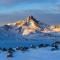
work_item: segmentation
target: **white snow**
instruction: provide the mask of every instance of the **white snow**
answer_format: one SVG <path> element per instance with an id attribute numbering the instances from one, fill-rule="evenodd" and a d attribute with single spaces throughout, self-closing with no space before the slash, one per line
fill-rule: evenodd
<path id="1" fill-rule="evenodd" d="M 53 51 L 49 50 L 52 48 L 48 47 L 46 48 L 42 48 L 30 49 L 29 50 L 25 52 L 19 51 L 17 51 L 14 53 L 14 57 L 10 58 L 7 58 L 6 56 L 6 52 L 1 52 L 0 55 L 0 60 L 60 60 L 60 50 Z"/>
<path id="2" fill-rule="evenodd" d="M 40 33 L 32 34 L 27 36 L 23 36 L 14 31 L 10 30 L 12 31 L 6 31 L 2 29 L 0 29 L 0 47 L 5 47 L 6 48 L 13 47 L 17 48 L 16 47 L 21 45 L 28 46 L 32 44 L 35 45 L 39 45 L 40 43 L 44 43 L 48 44 L 46 43 L 50 44 L 54 42 L 55 41 L 60 41 L 60 33 L 50 33 L 55 35 L 55 37 L 51 36 L 53 37 L 45 36 L 44 37 L 42 33 Z M 60 50 L 52 51 L 51 52 L 51 47 L 47 47 L 45 48 L 41 48 L 31 49 L 31 47 L 28 51 L 22 52 L 23 51 L 18 51 L 14 52 L 14 57 L 10 58 L 8 58 L 6 57 L 7 53 L 5 52 L 1 52 L 0 55 L 0 60 L 60 60 Z M 59 45 L 59 47 L 60 47 L 60 46 Z"/>

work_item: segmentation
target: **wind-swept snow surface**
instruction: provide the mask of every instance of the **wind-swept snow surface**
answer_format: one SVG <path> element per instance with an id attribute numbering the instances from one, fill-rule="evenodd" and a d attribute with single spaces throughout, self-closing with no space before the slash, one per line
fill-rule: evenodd
<path id="1" fill-rule="evenodd" d="M 60 50 L 53 51 L 49 50 L 52 48 L 48 47 L 47 48 L 43 48 L 31 49 L 27 50 L 29 51 L 24 52 L 20 51 L 16 51 L 14 54 L 14 57 L 10 58 L 6 57 L 6 52 L 1 52 L 0 55 L 0 60 L 60 60 Z"/>
<path id="2" fill-rule="evenodd" d="M 0 28 L 0 47 L 5 48 L 9 48 L 10 47 L 14 48 L 18 46 L 22 46 L 20 45 L 25 46 L 31 46 L 32 44 L 35 45 L 43 44 L 47 44 L 51 45 L 53 43 L 57 41 L 60 41 L 60 34 L 58 33 L 52 33 L 54 32 L 50 33 L 43 33 L 38 31 L 34 33 L 32 33 L 26 36 L 24 36 L 16 31 L 11 29 L 12 30 L 8 30 L 8 31 L 3 28 Z"/>

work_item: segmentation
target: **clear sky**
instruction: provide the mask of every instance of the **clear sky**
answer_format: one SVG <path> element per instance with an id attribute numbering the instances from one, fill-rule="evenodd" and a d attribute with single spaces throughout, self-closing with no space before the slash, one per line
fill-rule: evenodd
<path id="1" fill-rule="evenodd" d="M 23 10 L 33 9 L 31 10 L 38 9 L 43 10 L 47 11 L 47 10 L 53 13 L 60 13 L 60 0 L 0 0 L 0 13 L 4 13 L 2 14 L 9 13 Z"/>
<path id="2" fill-rule="evenodd" d="M 13 15 L 17 13 L 24 14 L 23 13 L 25 12 L 22 12 L 28 10 L 28 11 L 32 10 L 36 10 L 36 11 L 40 10 L 40 12 L 43 11 L 41 12 L 48 13 L 55 13 L 60 14 L 60 0 L 0 0 L 0 25 L 2 21 L 3 24 L 4 21 L 7 22 L 6 18 L 7 19 L 8 19 L 9 22 L 9 18 L 5 15 L 12 15 L 13 13 Z M 17 15 L 18 15 L 19 14 L 17 14 Z M 4 19 L 5 19 L 5 20 L 4 20 Z"/>

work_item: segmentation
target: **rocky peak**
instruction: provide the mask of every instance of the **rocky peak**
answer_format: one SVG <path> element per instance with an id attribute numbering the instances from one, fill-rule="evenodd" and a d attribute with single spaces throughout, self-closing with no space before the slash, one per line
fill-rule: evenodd
<path id="1" fill-rule="evenodd" d="M 29 20 L 33 19 L 33 16 L 28 16 L 27 20 Z"/>
<path id="2" fill-rule="evenodd" d="M 32 21 L 31 20 L 35 22 L 35 23 L 39 23 L 38 22 L 33 16 L 29 16 L 27 19 L 28 22 Z"/>
<path id="3" fill-rule="evenodd" d="M 26 35 L 31 33 L 36 31 L 34 30 L 38 30 L 39 29 L 39 25 L 37 20 L 32 16 L 28 16 L 30 17 L 25 18 L 27 19 L 21 20 L 20 21 L 16 23 L 16 25 L 22 27 L 23 33 L 23 35 Z"/>

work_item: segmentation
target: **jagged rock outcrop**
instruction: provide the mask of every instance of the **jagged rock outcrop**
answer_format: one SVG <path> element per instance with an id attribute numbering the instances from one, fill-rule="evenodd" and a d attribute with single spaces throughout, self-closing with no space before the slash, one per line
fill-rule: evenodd
<path id="1" fill-rule="evenodd" d="M 30 16 L 26 19 L 21 21 L 18 21 L 16 24 L 16 26 L 22 27 L 23 33 L 23 35 L 25 35 L 35 32 L 35 31 L 40 29 L 39 25 L 37 20 L 32 17 L 34 16 Z"/>

